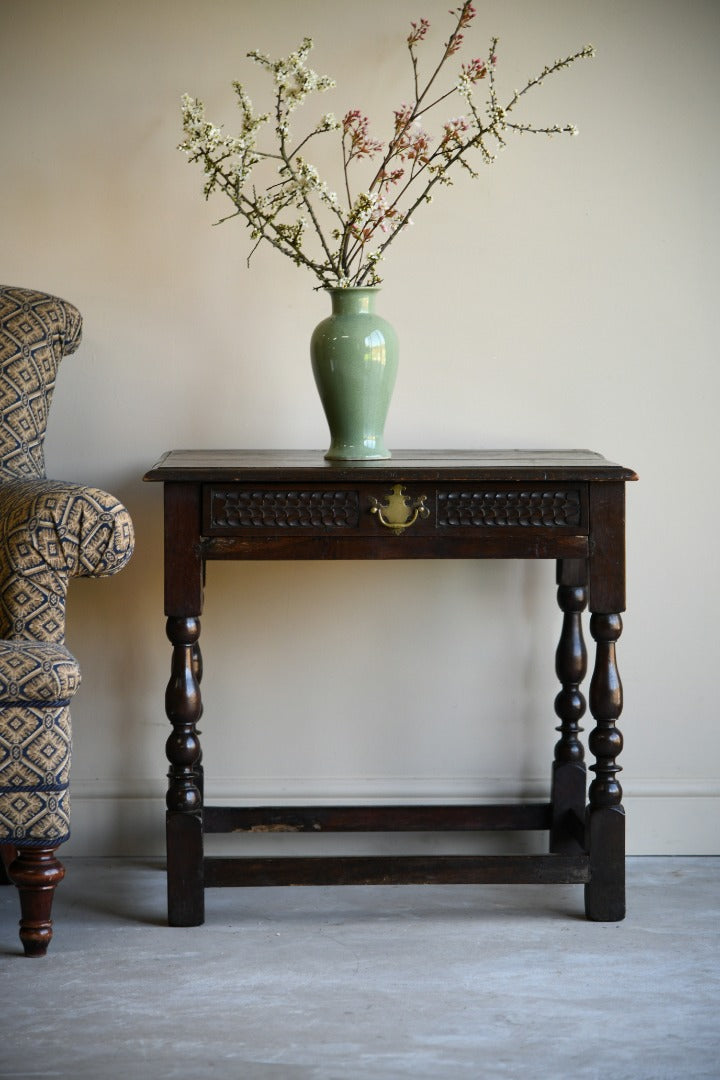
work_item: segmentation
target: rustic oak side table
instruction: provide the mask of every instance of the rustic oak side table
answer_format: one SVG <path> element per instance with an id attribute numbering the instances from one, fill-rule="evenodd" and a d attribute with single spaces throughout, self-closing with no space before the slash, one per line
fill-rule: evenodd
<path id="1" fill-rule="evenodd" d="M 165 708 L 173 729 L 165 747 L 170 764 L 167 800 L 167 868 L 169 925 L 200 925 L 204 920 L 204 888 L 225 885 L 432 883 L 584 883 L 586 916 L 591 920 L 616 921 L 624 918 L 624 814 L 617 759 L 623 743 L 616 724 L 623 705 L 615 652 L 625 605 L 625 483 L 636 475 L 590 451 L 404 451 L 383 462 L 330 463 L 319 452 L 174 450 L 166 454 L 144 477 L 164 484 L 165 608 L 172 658 Z M 206 562 L 215 560 L 446 559 L 554 559 L 557 563 L 557 599 L 564 618 L 554 661 L 560 688 L 553 707 L 559 723 L 547 803 L 499 805 L 288 807 L 204 807 L 201 752 L 196 725 L 202 712 L 200 630 Z M 203 857 L 203 834 L 252 830 L 282 831 L 547 830 L 549 854 L 249 858 Z M 588 665 L 581 618 L 587 604 L 596 651 L 588 701 L 595 724 L 588 741 L 594 761 L 588 795 L 580 723 L 586 705 L 580 687 Z"/>

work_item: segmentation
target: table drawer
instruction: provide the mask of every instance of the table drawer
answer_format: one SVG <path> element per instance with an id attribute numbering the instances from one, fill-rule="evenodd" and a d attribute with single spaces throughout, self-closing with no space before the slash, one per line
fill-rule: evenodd
<path id="1" fill-rule="evenodd" d="M 207 536 L 304 534 L 361 535 L 429 535 L 495 531 L 557 530 L 587 533 L 587 508 L 586 485 L 520 485 L 442 484 L 414 481 L 391 483 L 386 482 L 357 485 L 257 485 L 212 483 L 204 486 L 202 533 Z"/>
<path id="2" fill-rule="evenodd" d="M 513 489 L 506 485 L 501 488 L 457 488 L 438 490 L 437 495 L 437 526 L 448 529 L 459 528 L 570 528 L 576 531 L 586 531 L 587 520 L 585 492 L 582 486 L 558 489 L 557 486 L 535 487 L 519 486 Z"/>
<path id="3" fill-rule="evenodd" d="M 207 535 L 238 535 L 244 533 L 277 533 L 283 531 L 303 533 L 311 533 L 341 530 L 345 532 L 358 530 L 361 518 L 360 492 L 354 487 L 343 488 L 302 486 L 294 487 L 269 484 L 258 486 L 235 484 L 205 484 L 203 506 L 203 533 Z"/>

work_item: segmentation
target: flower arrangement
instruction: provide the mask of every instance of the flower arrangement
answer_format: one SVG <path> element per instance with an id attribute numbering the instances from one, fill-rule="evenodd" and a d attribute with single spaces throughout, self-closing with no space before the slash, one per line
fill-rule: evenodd
<path id="1" fill-rule="evenodd" d="M 336 83 L 306 66 L 314 42 L 306 37 L 298 50 L 276 61 L 255 50 L 247 56 L 267 71 L 275 83 L 273 112 L 257 113 L 241 82 L 233 83 L 242 119 L 241 132 L 231 137 L 207 120 L 202 102 L 185 94 L 182 101 L 184 139 L 180 146 L 191 162 L 201 162 L 205 173 L 204 197 L 221 190 L 236 209 L 221 221 L 238 216 L 244 218 L 254 243 L 247 262 L 263 240 L 315 275 L 319 288 L 376 285 L 381 281 L 377 267 L 391 243 L 412 221 L 412 216 L 423 203 L 431 203 L 435 187 L 452 184 L 452 172 L 460 166 L 475 178 L 474 158 L 489 165 L 505 145 L 508 133 L 577 134 L 572 124 L 538 127 L 515 120 L 515 112 L 525 95 L 560 70 L 595 54 L 592 45 L 546 66 L 501 106 L 496 88 L 497 38 L 492 39 L 486 57 L 462 61 L 448 85 L 441 83 L 448 66 L 464 47 L 465 33 L 477 15 L 469 0 L 450 11 L 453 25 L 436 64 L 421 74 L 421 52 L 431 26 L 426 18 L 412 24 L 407 40 L 413 79 L 411 100 L 395 109 L 389 138 L 381 142 L 370 135 L 368 118 L 356 109 L 349 110 L 341 120 L 326 112 L 303 137 L 293 136 L 292 116 L 311 94 L 327 92 Z M 330 189 L 306 155 L 310 143 L 331 133 L 339 134 L 342 196 Z M 461 105 L 461 113 L 444 121 L 434 136 L 426 130 L 428 114 L 454 99 Z M 260 142 L 264 127 L 274 125 L 275 149 L 261 149 Z M 273 169 L 263 190 L 257 187 L 253 179 L 268 166 Z M 481 83 L 487 88 L 483 107 L 475 98 Z M 356 183 L 359 167 L 365 169 L 364 183 Z"/>

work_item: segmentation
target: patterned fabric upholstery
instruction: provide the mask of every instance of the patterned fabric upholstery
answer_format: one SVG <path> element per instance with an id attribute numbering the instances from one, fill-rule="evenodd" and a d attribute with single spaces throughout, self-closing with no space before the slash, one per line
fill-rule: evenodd
<path id="1" fill-rule="evenodd" d="M 0 426 L 0 479 L 45 476 L 44 441 L 47 423 L 58 367 L 62 357 L 76 351 L 81 339 L 82 321 L 79 311 L 71 304 L 40 292 L 25 289 L 0 286 L 0 371 L 2 375 L 2 388 Z"/>
<path id="2" fill-rule="evenodd" d="M 0 637 L 64 642 L 65 598 L 69 576 L 103 576 L 113 574 L 122 569 L 133 551 L 132 524 L 128 513 L 115 497 L 98 489 L 45 480 L 0 482 L 0 569 L 13 568 L 11 573 L 2 572 L 0 578 Z"/>
<path id="3" fill-rule="evenodd" d="M 62 704 L 66 705 L 74 695 L 80 683 L 80 671 L 76 660 L 65 647 L 51 643 L 0 641 L 0 701 L 37 706 Z"/>
<path id="4" fill-rule="evenodd" d="M 80 667 L 65 647 L 50 643 L 0 641 L 0 836 L 17 844 L 46 846 L 50 843 L 60 842 L 69 835 L 69 801 L 68 788 L 71 751 L 71 736 L 69 702 L 80 684 Z"/>
<path id="5" fill-rule="evenodd" d="M 69 837 L 68 787 L 71 753 L 70 702 L 80 683 L 79 665 L 65 647 L 65 601 L 70 576 L 106 576 L 120 571 L 132 555 L 134 540 L 132 522 L 126 509 L 115 497 L 99 489 L 45 479 L 44 438 L 59 362 L 79 346 L 82 324 L 80 313 L 69 303 L 34 290 L 0 286 L 0 841 L 22 846 L 52 847 Z"/>

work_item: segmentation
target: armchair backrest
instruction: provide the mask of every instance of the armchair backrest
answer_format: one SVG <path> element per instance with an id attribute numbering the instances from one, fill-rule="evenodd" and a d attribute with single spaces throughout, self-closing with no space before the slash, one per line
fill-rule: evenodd
<path id="1" fill-rule="evenodd" d="M 45 476 L 44 443 L 48 417 L 58 367 L 62 357 L 75 351 L 81 341 L 82 319 L 79 311 L 71 304 L 56 297 L 34 290 L 9 286 L 0 286 L 0 483 L 13 479 L 41 478 Z"/>

